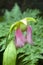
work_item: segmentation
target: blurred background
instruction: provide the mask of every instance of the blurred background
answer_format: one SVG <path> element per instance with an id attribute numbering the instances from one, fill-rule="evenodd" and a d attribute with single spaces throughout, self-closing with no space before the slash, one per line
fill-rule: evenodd
<path id="1" fill-rule="evenodd" d="M 4 10 L 7 9 L 10 11 L 13 7 L 15 3 L 19 3 L 18 4 L 21 10 L 22 11 L 26 10 L 27 8 L 36 9 L 34 8 L 41 10 L 39 11 L 43 12 L 43 0 L 0 0 L 0 15 L 4 15 L 2 14 L 6 11 Z"/>
<path id="2" fill-rule="evenodd" d="M 42 51 L 39 52 L 38 50 L 38 52 L 41 53 L 42 56 L 43 56 L 43 0 L 0 0 L 0 65 L 2 65 L 3 53 L 5 49 L 6 39 L 6 37 L 8 33 L 10 27 L 13 22 L 14 24 L 14 22 L 24 18 L 27 17 L 32 17 L 37 19 L 39 21 L 37 23 L 33 24 L 31 24 L 33 29 L 33 38 L 35 42 L 39 47 L 40 45 L 40 48 L 36 47 L 37 48 L 40 50 L 42 50 Z M 38 59 L 38 64 L 36 65 L 43 65 L 43 61 L 42 57 L 41 58 L 39 54 L 40 59 Z M 37 50 L 36 52 L 37 54 Z M 38 43 L 39 43 L 39 44 L 38 45 Z M 34 50 L 34 49 L 33 48 L 33 50 Z M 34 56 L 34 55 L 33 54 L 33 56 Z M 36 56 L 37 56 L 37 55 L 36 54 Z M 35 60 L 36 60 L 36 59 L 35 58 Z"/>

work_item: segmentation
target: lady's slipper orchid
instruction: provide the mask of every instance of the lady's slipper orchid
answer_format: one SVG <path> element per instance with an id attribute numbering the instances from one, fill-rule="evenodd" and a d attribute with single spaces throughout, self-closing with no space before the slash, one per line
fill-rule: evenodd
<path id="1" fill-rule="evenodd" d="M 20 47 L 24 46 L 24 45 L 26 42 L 32 44 L 32 30 L 31 26 L 27 26 L 26 37 L 24 37 L 20 28 L 17 29 L 15 33 L 15 38 L 16 36 L 15 41 L 16 39 L 16 45 L 15 43 L 16 47 Z"/>

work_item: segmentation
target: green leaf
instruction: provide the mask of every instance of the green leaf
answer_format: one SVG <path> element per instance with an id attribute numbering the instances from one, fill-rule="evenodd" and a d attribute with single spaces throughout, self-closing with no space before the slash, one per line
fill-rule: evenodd
<path id="1" fill-rule="evenodd" d="M 17 55 L 15 46 L 13 41 L 11 39 L 11 41 L 8 45 L 4 52 L 3 57 L 3 65 L 16 65 L 16 59 Z"/>

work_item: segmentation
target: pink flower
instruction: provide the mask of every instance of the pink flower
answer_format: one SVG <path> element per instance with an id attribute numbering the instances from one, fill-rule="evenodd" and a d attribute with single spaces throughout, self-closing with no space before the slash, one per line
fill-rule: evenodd
<path id="1" fill-rule="evenodd" d="M 32 27 L 31 26 L 27 26 L 27 36 L 26 34 L 27 43 L 33 44 L 31 43 L 33 43 L 32 38 Z"/>
<path id="2" fill-rule="evenodd" d="M 15 38 L 16 42 L 16 47 L 20 47 L 24 46 L 25 40 L 25 38 L 22 33 L 20 28 L 16 30 L 15 34 L 16 40 Z"/>
<path id="3" fill-rule="evenodd" d="M 26 37 L 24 37 L 20 28 L 19 28 L 15 31 L 15 35 L 16 45 L 15 43 L 16 47 L 20 47 L 24 46 L 25 43 L 29 43 L 32 44 L 33 43 L 32 38 L 32 27 L 31 26 L 27 26 Z"/>

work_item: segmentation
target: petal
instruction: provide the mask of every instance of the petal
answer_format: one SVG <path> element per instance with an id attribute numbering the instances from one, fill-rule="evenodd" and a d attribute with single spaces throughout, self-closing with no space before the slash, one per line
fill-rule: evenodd
<path id="1" fill-rule="evenodd" d="M 27 39 L 27 42 L 31 44 L 33 43 L 32 38 L 32 27 L 31 26 L 27 26 L 27 37 L 26 35 Z"/>
<path id="2" fill-rule="evenodd" d="M 20 47 L 24 46 L 25 40 L 25 39 L 22 33 L 20 28 L 16 30 L 15 35 L 16 39 L 15 37 L 16 43 L 16 47 Z"/>
<path id="3" fill-rule="evenodd" d="M 20 47 L 24 46 L 24 42 L 21 41 L 20 38 L 16 38 L 16 45 L 15 43 L 16 47 Z"/>
<path id="4" fill-rule="evenodd" d="M 22 19 L 21 22 L 23 22 L 26 26 L 27 24 L 27 20 L 26 19 Z"/>

